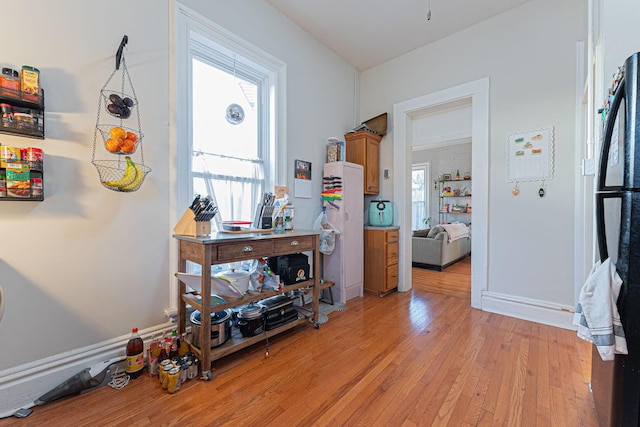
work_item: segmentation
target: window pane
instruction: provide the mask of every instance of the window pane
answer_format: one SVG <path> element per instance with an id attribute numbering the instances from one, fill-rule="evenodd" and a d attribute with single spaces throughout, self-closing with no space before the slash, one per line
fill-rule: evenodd
<path id="1" fill-rule="evenodd" d="M 418 202 L 418 201 L 423 202 L 424 200 L 424 185 L 425 181 L 424 176 L 424 169 L 417 170 L 412 170 L 412 200 Z"/>
<path id="2" fill-rule="evenodd" d="M 256 84 L 252 83 L 198 60 L 192 60 L 193 69 L 193 150 L 246 158 L 258 158 L 258 115 L 257 88 Z M 226 115 L 227 109 L 232 104 L 238 104 L 244 111 L 245 119 L 239 124 L 232 124 L 227 121 Z"/>
<path id="3" fill-rule="evenodd" d="M 234 69 L 231 74 L 194 57 L 192 62 L 193 68 L 192 92 L 193 106 L 193 155 L 192 168 L 194 193 L 205 195 L 214 193 L 222 220 L 241 220 L 252 221 L 256 203 L 265 186 L 265 167 L 258 134 L 259 106 L 258 98 L 259 86 L 238 76 Z M 230 117 L 227 112 L 231 105 L 238 105 L 243 115 Z"/>
<path id="4" fill-rule="evenodd" d="M 422 166 L 412 170 L 412 230 L 421 229 L 425 227 L 423 220 L 427 218 L 427 198 L 426 175 L 426 167 Z"/>

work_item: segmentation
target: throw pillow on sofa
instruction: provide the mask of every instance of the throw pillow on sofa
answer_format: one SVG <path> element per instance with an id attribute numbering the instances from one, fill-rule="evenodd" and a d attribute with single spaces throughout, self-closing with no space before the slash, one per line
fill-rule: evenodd
<path id="1" fill-rule="evenodd" d="M 429 233 L 430 229 L 423 229 L 419 230 L 415 230 L 412 235 L 412 237 L 427 237 L 428 233 Z"/>
<path id="2" fill-rule="evenodd" d="M 443 227 L 441 226 L 434 226 L 429 232 L 427 236 L 427 238 L 435 238 L 435 236 L 441 232 L 445 231 Z"/>

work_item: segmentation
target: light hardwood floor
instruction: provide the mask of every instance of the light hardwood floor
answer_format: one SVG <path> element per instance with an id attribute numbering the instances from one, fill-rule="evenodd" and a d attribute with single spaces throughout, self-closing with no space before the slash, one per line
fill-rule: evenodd
<path id="1" fill-rule="evenodd" d="M 161 425 L 198 426 L 461 426 L 597 426 L 594 404 L 588 388 L 590 372 L 590 346 L 570 331 L 471 309 L 468 298 L 424 292 L 418 282 L 412 292 L 391 294 L 383 298 L 370 295 L 349 301 L 347 311 L 330 313 L 328 322 L 317 329 L 304 325 L 270 341 L 270 356 L 265 356 L 264 346 L 258 345 L 214 363 L 214 379 L 210 382 L 190 380 L 173 396 L 162 390 L 156 379 L 145 376 L 133 381 L 121 391 L 105 387 L 82 396 L 65 398 L 36 408 L 27 419 L 0 419 L 0 426 L 134 426 Z"/>
<path id="2" fill-rule="evenodd" d="M 469 256 L 440 271 L 414 267 L 412 270 L 414 288 L 428 292 L 461 297 L 466 298 L 470 298 L 471 282 L 471 257 Z"/>

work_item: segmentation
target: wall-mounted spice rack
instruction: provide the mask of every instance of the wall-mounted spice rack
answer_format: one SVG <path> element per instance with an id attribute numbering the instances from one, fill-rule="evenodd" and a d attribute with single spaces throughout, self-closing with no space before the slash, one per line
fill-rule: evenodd
<path id="1" fill-rule="evenodd" d="M 44 139 L 45 132 L 44 115 L 45 110 L 44 103 L 44 90 L 40 89 L 40 95 L 29 95 L 16 91 L 5 88 L 0 88 L 0 133 L 10 134 L 39 139 Z"/>
<path id="2" fill-rule="evenodd" d="M 36 147 L 21 148 L 5 146 L 0 146 L 0 201 L 44 201 L 43 150 Z"/>

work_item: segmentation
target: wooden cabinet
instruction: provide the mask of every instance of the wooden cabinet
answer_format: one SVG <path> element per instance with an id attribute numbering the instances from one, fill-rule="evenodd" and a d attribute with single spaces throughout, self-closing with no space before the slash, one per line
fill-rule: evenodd
<path id="1" fill-rule="evenodd" d="M 345 135 L 346 153 L 346 161 L 364 166 L 364 194 L 374 195 L 379 193 L 380 189 L 380 143 L 383 136 L 366 131 L 351 133 Z"/>
<path id="2" fill-rule="evenodd" d="M 379 296 L 383 296 L 395 289 L 398 285 L 399 232 L 399 227 L 365 227 L 364 236 L 364 245 L 365 249 L 364 260 L 364 285 L 365 291 L 377 293 Z"/>

